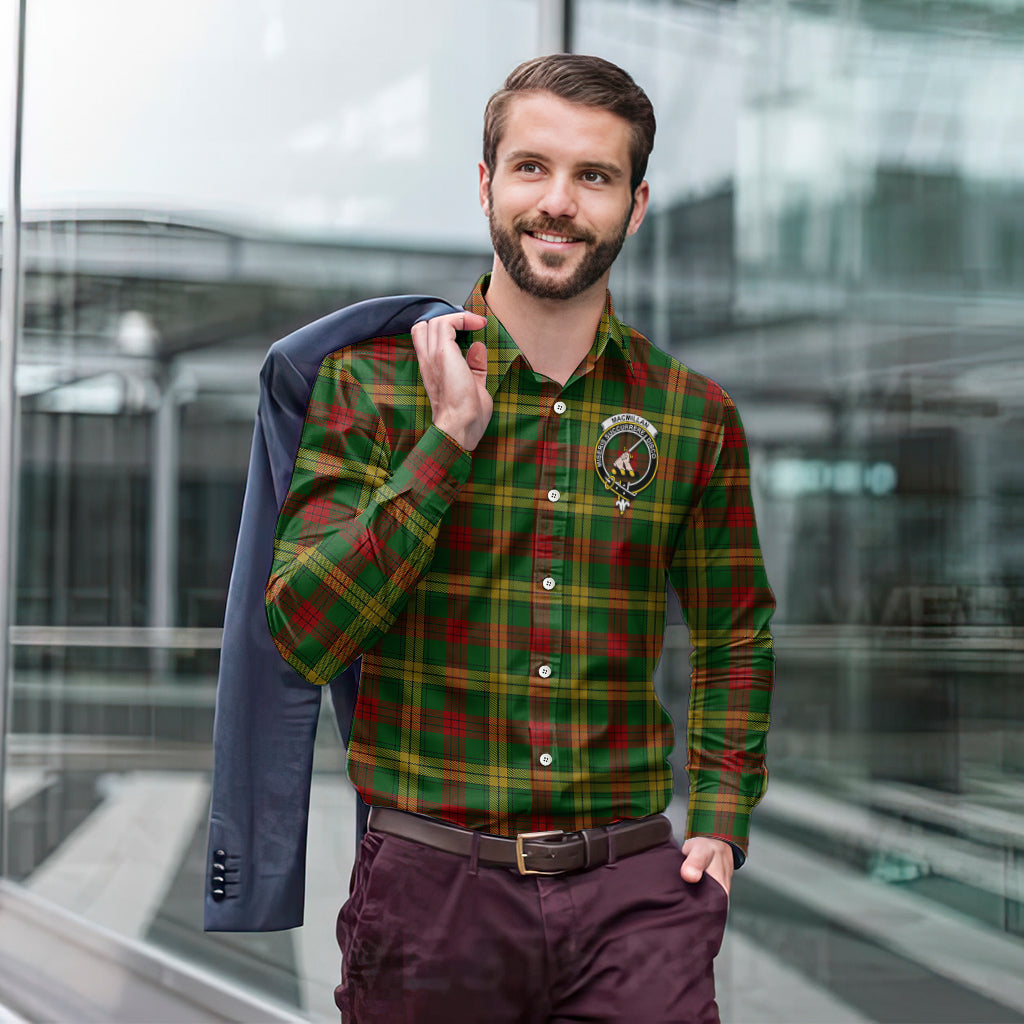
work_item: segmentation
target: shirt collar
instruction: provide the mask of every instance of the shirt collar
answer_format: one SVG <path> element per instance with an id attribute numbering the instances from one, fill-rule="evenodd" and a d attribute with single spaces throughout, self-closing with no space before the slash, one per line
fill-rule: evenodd
<path id="1" fill-rule="evenodd" d="M 487 390 L 493 396 L 505 374 L 520 353 L 514 341 L 486 303 L 485 294 L 490 281 L 490 273 L 485 273 L 477 282 L 464 305 L 465 310 L 487 317 L 487 326 L 475 332 L 468 332 L 468 344 L 478 341 L 485 342 L 488 352 Z M 629 331 L 620 323 L 615 315 L 610 292 L 606 292 L 605 307 L 595 335 L 595 340 L 589 356 L 596 362 L 604 353 L 610 341 L 614 343 L 612 350 L 620 354 L 632 374 L 636 373 L 631 362 L 629 350 Z"/>

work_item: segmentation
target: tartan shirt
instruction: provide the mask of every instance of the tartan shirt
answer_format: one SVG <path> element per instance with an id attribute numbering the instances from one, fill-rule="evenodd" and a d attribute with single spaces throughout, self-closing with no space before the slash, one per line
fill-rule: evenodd
<path id="1" fill-rule="evenodd" d="M 693 647 L 688 739 L 690 790 L 687 834 L 724 838 L 745 856 L 750 812 L 766 789 L 765 747 L 775 660 L 768 624 L 775 603 L 763 569 L 750 494 L 748 456 L 738 413 L 724 389 L 659 350 L 616 318 L 609 295 L 591 350 L 564 387 L 535 372 L 485 303 L 486 274 L 467 299 L 466 309 L 488 316 L 485 329 L 458 334 L 464 350 L 475 340 L 486 342 L 493 415 L 478 446 L 471 454 L 434 426 L 409 333 L 357 342 L 326 357 L 313 388 L 289 490 L 279 516 L 267 601 L 269 627 L 282 656 L 306 678 L 321 685 L 362 655 L 361 679 L 348 750 L 348 775 L 366 802 L 415 812 L 499 836 L 556 829 L 571 831 L 664 811 L 672 796 L 673 723 L 652 687 L 666 622 L 666 579 L 677 591 Z"/>

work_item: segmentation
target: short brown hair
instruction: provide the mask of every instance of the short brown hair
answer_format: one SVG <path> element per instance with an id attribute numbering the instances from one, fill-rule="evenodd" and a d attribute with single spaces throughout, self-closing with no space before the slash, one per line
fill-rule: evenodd
<path id="1" fill-rule="evenodd" d="M 509 103 L 516 94 L 547 91 L 569 102 L 605 109 L 621 117 L 630 124 L 631 191 L 635 191 L 645 176 L 656 128 L 653 106 L 645 93 L 627 72 L 607 60 L 594 56 L 560 53 L 534 58 L 522 63 L 509 74 L 502 88 L 491 96 L 484 114 L 483 159 L 489 173 L 493 178 L 497 149 L 507 121 Z"/>

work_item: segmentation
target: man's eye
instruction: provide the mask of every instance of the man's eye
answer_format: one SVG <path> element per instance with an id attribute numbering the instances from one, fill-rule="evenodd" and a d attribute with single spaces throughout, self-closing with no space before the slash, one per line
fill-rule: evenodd
<path id="1" fill-rule="evenodd" d="M 605 175 L 600 172 L 594 171 L 586 171 L 583 175 L 585 181 L 589 183 L 600 183 L 607 180 Z"/>
<path id="2" fill-rule="evenodd" d="M 531 162 L 527 162 L 519 165 L 519 170 L 525 173 L 531 174 L 539 171 L 539 166 L 536 164 Z"/>

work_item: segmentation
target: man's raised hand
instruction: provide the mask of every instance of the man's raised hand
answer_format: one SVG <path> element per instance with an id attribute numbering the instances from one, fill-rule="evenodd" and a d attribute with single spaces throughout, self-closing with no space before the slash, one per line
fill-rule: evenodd
<path id="1" fill-rule="evenodd" d="M 475 341 L 464 358 L 456 340 L 456 332 L 460 330 L 476 331 L 486 326 L 486 317 L 466 311 L 445 315 L 418 322 L 412 328 L 412 338 L 425 390 L 430 400 L 434 424 L 467 451 L 475 449 L 489 422 L 493 407 L 492 400 L 486 389 L 487 353 L 484 343 Z"/>

